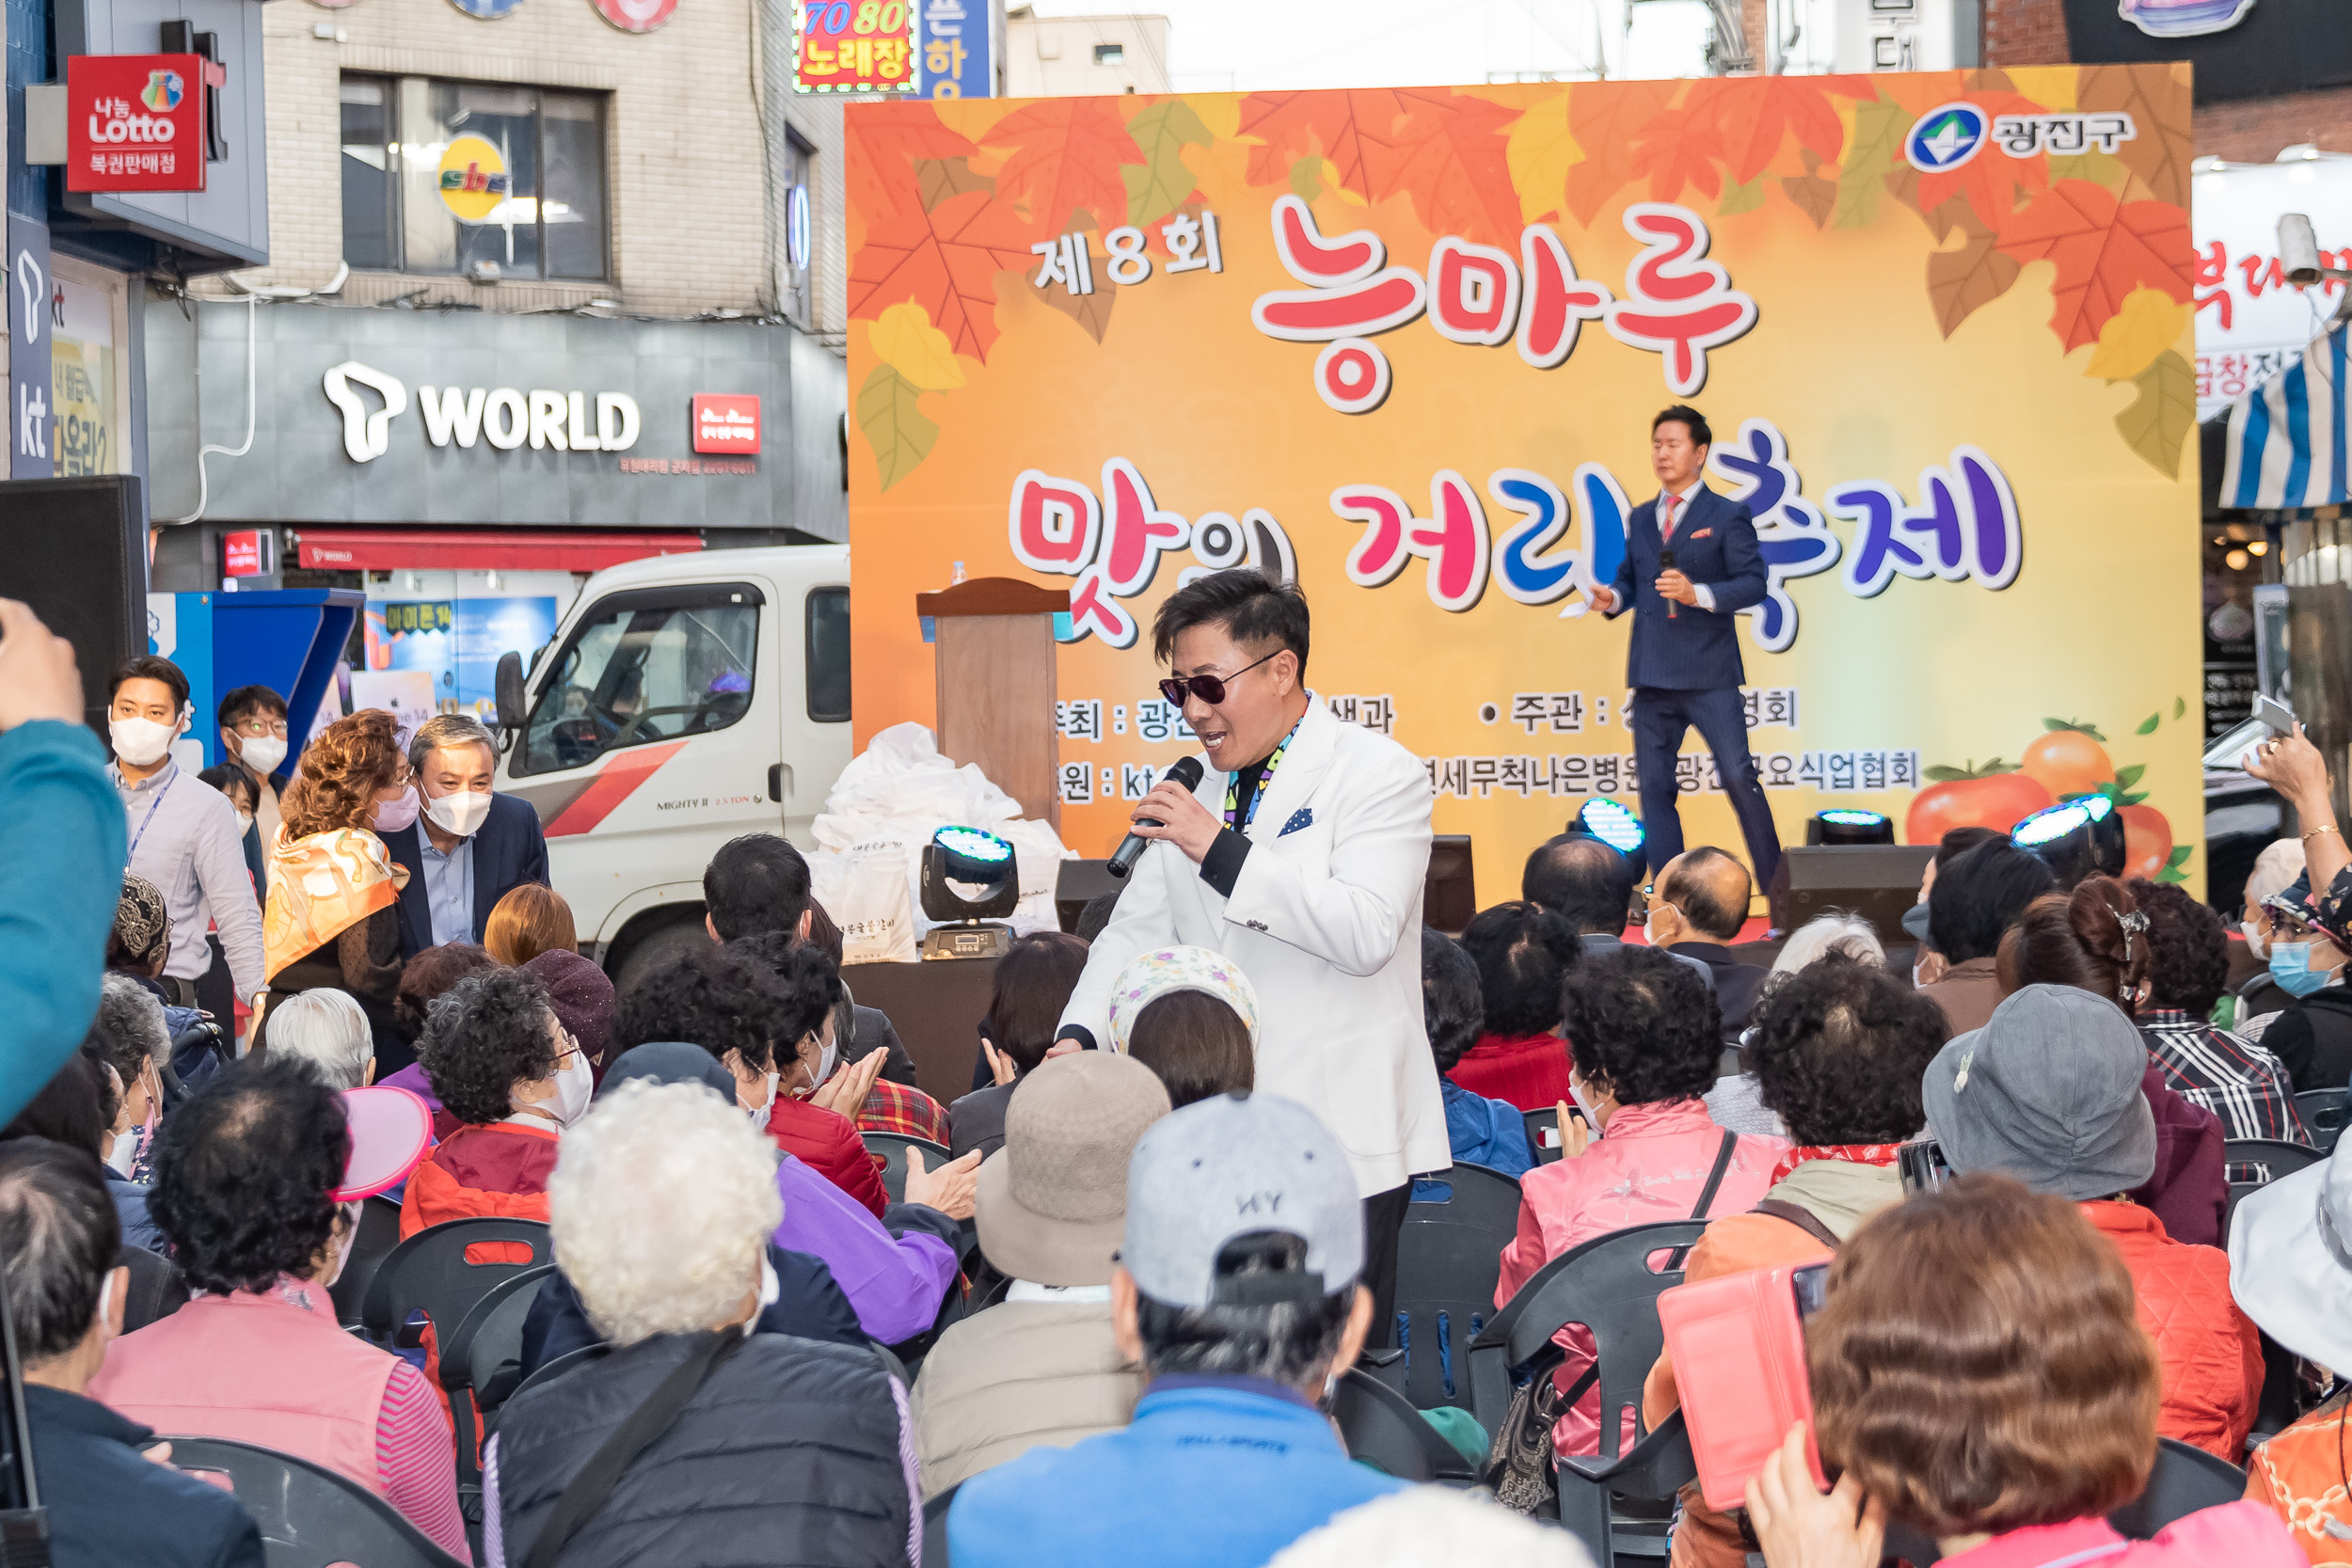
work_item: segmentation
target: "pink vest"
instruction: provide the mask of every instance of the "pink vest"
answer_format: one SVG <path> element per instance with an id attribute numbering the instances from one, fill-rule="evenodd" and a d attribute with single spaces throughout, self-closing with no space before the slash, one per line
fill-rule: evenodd
<path id="1" fill-rule="evenodd" d="M 324 1465 L 381 1494 L 376 1429 L 381 1402 L 397 1360 L 343 1331 L 330 1311 L 310 1311 L 271 1294 L 199 1295 L 170 1316 L 113 1342 L 87 1395 L 159 1433 L 213 1436 L 264 1446 Z"/>

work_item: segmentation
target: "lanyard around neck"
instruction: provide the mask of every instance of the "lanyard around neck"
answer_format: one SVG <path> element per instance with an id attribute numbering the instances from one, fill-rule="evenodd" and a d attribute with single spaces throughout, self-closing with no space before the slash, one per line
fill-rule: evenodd
<path id="1" fill-rule="evenodd" d="M 140 843 L 169 790 L 177 782 L 180 775 L 176 768 L 157 792 L 136 832 L 132 837 L 126 859 L 126 863 L 135 859 Z"/>
<path id="2" fill-rule="evenodd" d="M 1259 805 L 1290 745 L 1295 738 L 1298 725 L 1295 724 L 1266 759 L 1246 803 L 1240 800 L 1240 769 L 1229 779 L 1223 816 L 1225 827 L 1246 832 L 1253 821 Z"/>

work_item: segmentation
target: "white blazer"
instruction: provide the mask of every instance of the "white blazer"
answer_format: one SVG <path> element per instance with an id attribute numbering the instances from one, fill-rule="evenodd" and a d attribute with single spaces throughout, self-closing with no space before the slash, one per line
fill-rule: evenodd
<path id="1" fill-rule="evenodd" d="M 1336 719 L 1312 692 L 1297 734 L 1265 787 L 1248 834 L 1252 844 L 1229 901 L 1172 843 L 1155 842 L 1139 859 L 1109 925 L 1096 940 L 1061 1022 L 1082 1026 L 1108 1049 L 1107 1002 L 1114 978 L 1132 958 L 1161 946 L 1189 944 L 1218 952 L 1239 965 L 1251 980 L 1262 1010 L 1254 1075 L 1257 1089 L 1293 1099 L 1314 1110 L 1347 1152 L 1362 1196 L 1371 1196 L 1453 1164 L 1442 1101 L 1423 1021 L 1420 942 L 1434 795 L 1423 764 L 1391 738 Z M 1229 775 L 1210 768 L 1194 793 L 1213 815 L 1221 815 Z"/>

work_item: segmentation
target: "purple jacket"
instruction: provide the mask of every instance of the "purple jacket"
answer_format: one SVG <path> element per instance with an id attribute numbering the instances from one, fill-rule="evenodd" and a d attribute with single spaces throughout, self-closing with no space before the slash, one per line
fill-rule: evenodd
<path id="1" fill-rule="evenodd" d="M 795 1156 L 786 1154 L 777 1169 L 777 1189 L 785 1203 L 784 1219 L 772 1236 L 777 1245 L 821 1259 L 850 1301 L 867 1335 L 883 1344 L 895 1344 L 930 1329 L 958 1270 L 957 1253 L 941 1232 L 955 1234 L 956 1222 L 922 1205 L 893 1204 L 880 1222 L 865 1207 Z"/>
<path id="2" fill-rule="evenodd" d="M 2156 1163 L 2151 1182 L 2132 1193 L 2133 1199 L 2154 1213 L 2173 1241 L 2197 1245 L 2222 1246 L 2221 1224 L 2227 1199 L 2222 1128 L 2217 1117 L 2166 1086 L 2162 1069 L 2151 1062 L 2142 1086 L 2154 1118 L 2157 1139 Z"/>

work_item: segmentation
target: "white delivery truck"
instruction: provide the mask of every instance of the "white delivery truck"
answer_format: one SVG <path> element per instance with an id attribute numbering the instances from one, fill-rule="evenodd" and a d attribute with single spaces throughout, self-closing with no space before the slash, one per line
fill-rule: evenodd
<path id="1" fill-rule="evenodd" d="M 498 666 L 497 705 L 503 753 L 497 786 L 534 806 L 547 837 L 552 883 L 571 906 L 583 952 L 600 960 L 622 990 L 647 969 L 706 937 L 700 876 L 714 851 L 730 839 L 753 832 L 780 832 L 809 851 L 812 821 L 851 753 L 848 547 L 815 546 L 718 550 L 639 560 L 597 573 L 587 582 L 551 641 L 528 662 L 512 652 Z"/>

